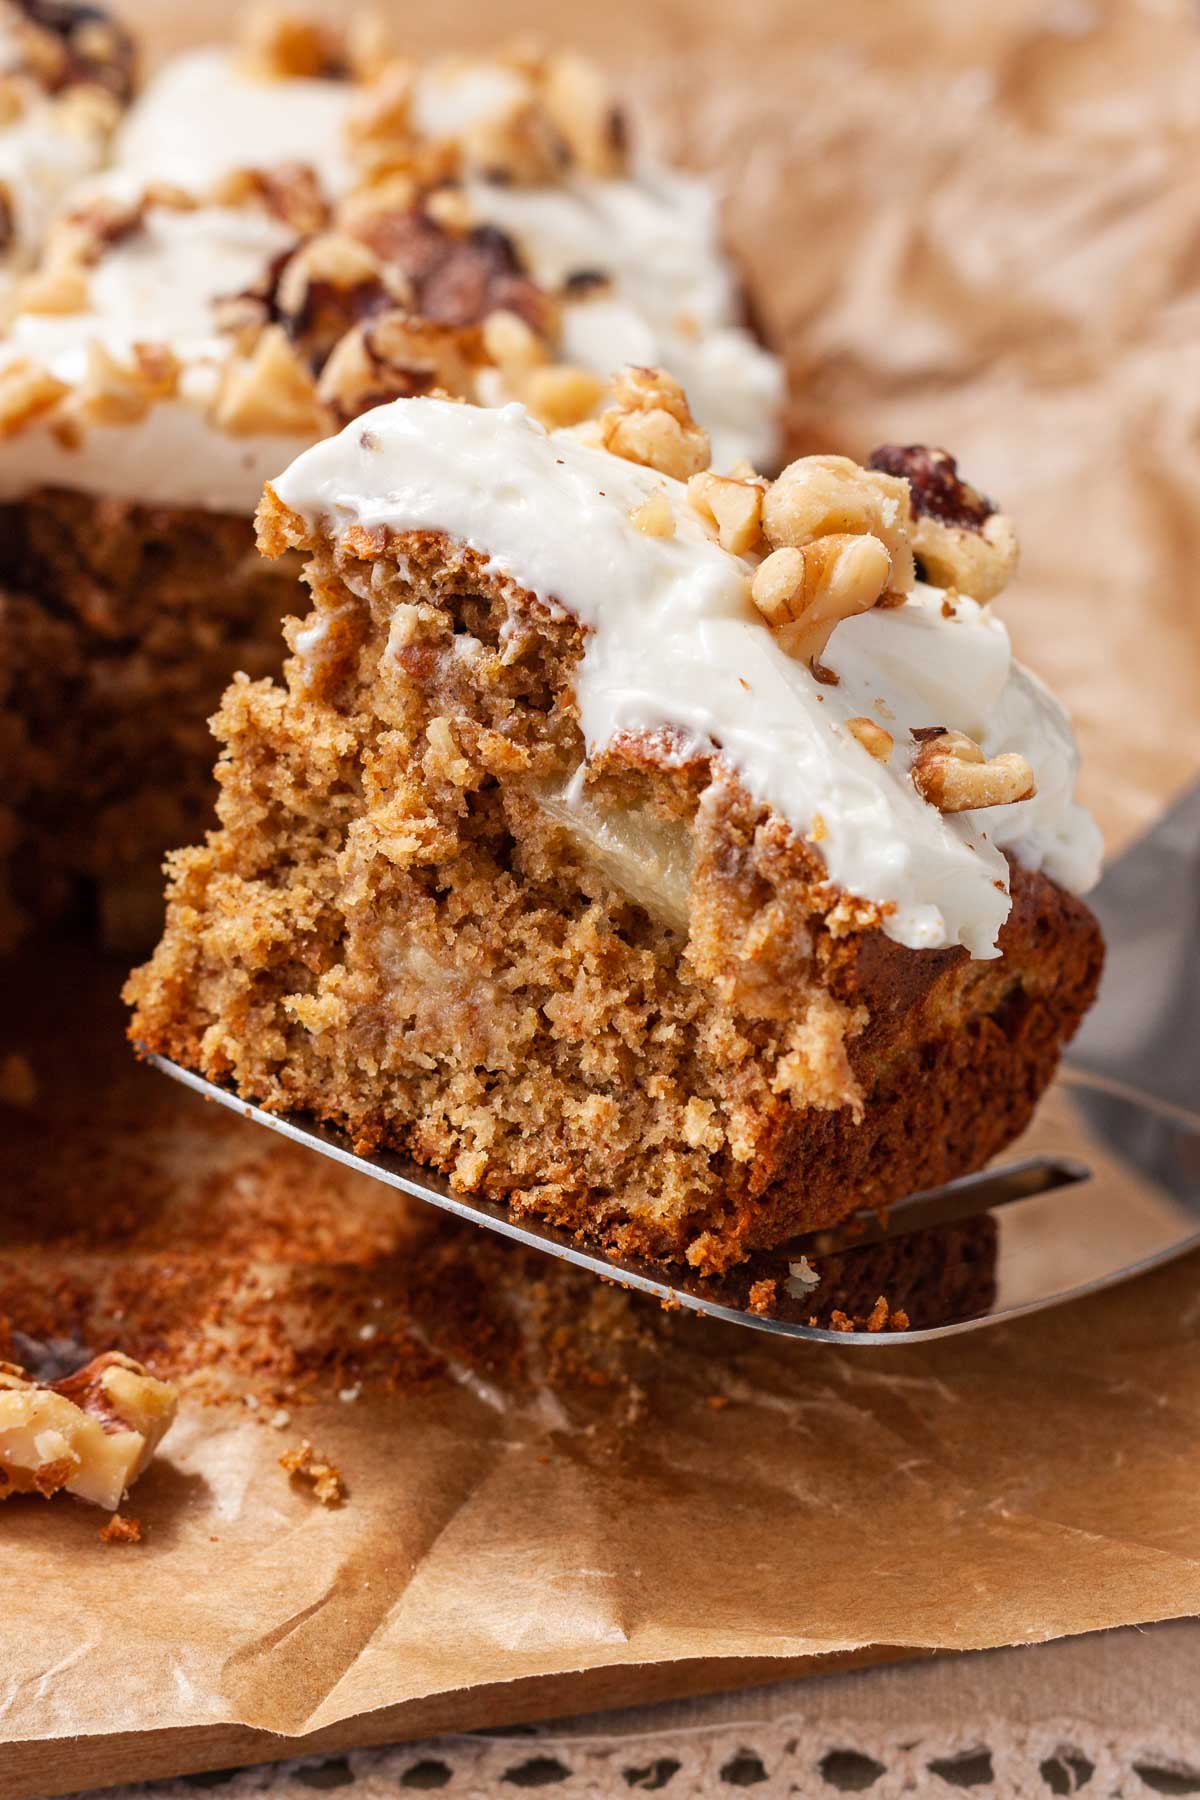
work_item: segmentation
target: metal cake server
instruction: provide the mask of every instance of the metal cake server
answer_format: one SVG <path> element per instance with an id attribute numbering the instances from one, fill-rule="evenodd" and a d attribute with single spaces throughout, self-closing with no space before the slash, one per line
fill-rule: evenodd
<path id="1" fill-rule="evenodd" d="M 200 1094 L 297 1143 L 444 1210 L 626 1286 L 727 1321 L 791 1337 L 859 1346 L 912 1343 L 972 1329 L 1050 1306 L 1135 1276 L 1200 1245 L 1200 790 L 1197 785 L 1109 869 L 1091 899 L 1107 938 L 1108 960 L 1100 999 L 1077 1039 L 1068 1063 L 1010 1161 L 895 1204 L 884 1221 L 869 1213 L 762 1254 L 719 1280 L 608 1255 L 545 1223 L 515 1219 L 502 1204 L 454 1192 L 442 1178 L 399 1155 L 355 1155 L 343 1134 L 308 1120 L 267 1112 L 161 1056 L 148 1061 Z M 881 1294 L 909 1323 L 898 1330 L 878 1307 Z"/>

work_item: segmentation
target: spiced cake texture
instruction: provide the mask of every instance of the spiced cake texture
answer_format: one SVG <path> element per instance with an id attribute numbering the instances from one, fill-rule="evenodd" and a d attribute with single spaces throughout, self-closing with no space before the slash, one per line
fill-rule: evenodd
<path id="1" fill-rule="evenodd" d="M 58 490 L 42 490 L 0 511 L 0 667 L 3 671 L 5 728 L 0 734 L 0 778 L 9 801 L 10 918 L 86 916 L 98 901 L 103 937 L 134 950 L 154 935 L 161 917 L 160 860 L 166 848 L 195 836 L 212 819 L 211 738 L 207 722 L 217 696 L 235 668 L 259 675 L 278 667 L 280 623 L 295 604 L 296 568 L 267 564 L 255 553 L 250 522 L 234 516 L 152 507 Z"/>
<path id="2" fill-rule="evenodd" d="M 303 1111 L 345 1127 L 359 1148 L 396 1147 L 472 1189 L 628 1252 L 717 1272 L 760 1248 L 981 1166 L 1021 1130 L 1096 989 L 1102 946 L 1086 905 L 1054 881 L 1011 858 L 1011 903 L 995 956 L 975 959 L 962 945 L 916 950 L 888 935 L 889 908 L 850 897 L 830 879 L 818 829 L 804 831 L 753 797 L 724 754 L 647 731 L 585 744 L 579 702 L 590 628 L 445 532 L 307 520 L 269 491 L 259 519 L 267 551 L 305 550 L 315 611 L 289 627 L 285 681 L 236 679 L 217 714 L 220 829 L 172 858 L 167 931 L 153 959 L 129 980 L 133 1039 L 276 1109 Z M 555 798 L 584 770 L 587 829 L 576 829 Z M 689 868 L 682 914 L 671 868 Z M 1012 773 L 980 755 L 981 781 Z M 677 502 L 685 490 L 667 477 L 660 490 Z"/>

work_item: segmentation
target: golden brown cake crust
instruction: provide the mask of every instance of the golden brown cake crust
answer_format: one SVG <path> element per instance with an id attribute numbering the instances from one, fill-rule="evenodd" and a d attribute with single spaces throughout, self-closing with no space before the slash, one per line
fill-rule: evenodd
<path id="1" fill-rule="evenodd" d="M 653 740 L 615 744 L 589 769 L 588 799 L 607 817 L 686 839 L 692 860 L 687 932 L 546 804 L 583 757 L 570 686 L 582 643 L 579 628 L 436 533 L 351 532 L 334 548 L 308 538 L 300 521 L 269 502 L 262 535 L 272 551 L 297 542 L 310 549 L 315 612 L 291 632 L 287 684 L 235 682 L 218 716 L 221 831 L 174 859 L 168 929 L 154 959 L 130 979 L 134 1038 L 275 1108 L 306 1110 L 344 1126 L 360 1146 L 396 1145 L 468 1187 L 632 1253 L 717 1271 L 759 1248 L 981 1165 L 1022 1127 L 1095 990 L 1101 959 L 1100 937 L 1087 908 L 1040 876 L 1016 870 L 1001 959 L 977 963 L 963 951 L 911 952 L 883 936 L 877 912 L 834 889 L 814 848 L 755 804 L 716 757 L 669 763 Z"/>

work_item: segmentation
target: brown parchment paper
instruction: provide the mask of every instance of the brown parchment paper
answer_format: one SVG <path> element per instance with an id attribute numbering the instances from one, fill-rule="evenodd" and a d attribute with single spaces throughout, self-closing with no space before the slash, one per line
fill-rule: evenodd
<path id="1" fill-rule="evenodd" d="M 0 1036 L 33 1065 L 38 1098 L 0 1109 L 0 1314 L 18 1329 L 116 1341 L 181 1376 L 186 1402 L 161 1456 L 126 1507 L 145 1527 L 141 1546 L 105 1547 L 95 1514 L 74 1504 L 9 1502 L 0 1518 L 4 1605 L 0 1726 L 7 1742 L 233 1722 L 295 1734 L 408 1699 L 501 1680 L 686 1658 L 807 1655 L 877 1644 L 961 1650 L 1200 1611 L 1200 1266 L 1193 1260 L 1089 1302 L 970 1338 L 871 1353 L 784 1345 L 645 1303 L 463 1228 L 277 1143 L 135 1067 L 122 1043 L 117 966 L 62 946 L 28 954 L 4 973 Z M 1114 842 L 1125 840 L 1200 763 L 1200 35 L 1187 5 L 909 3 L 609 4 L 593 10 L 445 0 L 434 17 L 405 11 L 416 44 L 487 41 L 514 26 L 554 26 L 629 71 L 668 147 L 723 174 L 731 230 L 795 380 L 794 443 L 863 450 L 884 437 L 945 442 L 1020 521 L 1025 573 L 1001 604 L 1022 651 L 1073 704 L 1087 756 L 1085 790 Z M 349 1497 L 326 1511 L 276 1466 L 302 1435 L 340 1465 Z M 161 43 L 229 16 L 213 8 L 141 8 Z M 1111 1170 L 1101 1189 L 1119 1219 L 1123 1193 Z"/>

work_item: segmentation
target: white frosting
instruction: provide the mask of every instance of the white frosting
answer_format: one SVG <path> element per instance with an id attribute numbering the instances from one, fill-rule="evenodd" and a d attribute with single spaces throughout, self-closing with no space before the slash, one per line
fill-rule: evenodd
<path id="1" fill-rule="evenodd" d="M 203 194 L 222 178 L 238 169 L 271 167 L 292 160 L 313 165 L 327 191 L 337 196 L 350 187 L 354 175 L 343 144 L 343 126 L 356 89 L 349 82 L 317 79 L 268 79 L 248 74 L 234 55 L 222 49 L 199 49 L 171 59 L 152 79 L 118 130 L 108 188 L 138 190 L 148 182 L 166 182 Z"/>
<path id="2" fill-rule="evenodd" d="M 467 193 L 474 212 L 511 236 L 536 282 L 553 289 L 578 270 L 599 270 L 609 278 L 608 286 L 563 308 L 562 357 L 606 376 L 626 362 L 665 366 L 684 383 L 694 414 L 712 436 L 714 467 L 725 468 L 744 455 L 759 467 L 770 468 L 779 454 L 779 418 L 784 396 L 783 368 L 739 321 L 739 294 L 733 272 L 721 249 L 718 201 L 708 182 L 642 164 L 628 180 L 575 175 L 551 187 L 523 187 L 468 180 Z"/>
<path id="3" fill-rule="evenodd" d="M 712 435 L 714 466 L 726 467 L 742 455 L 767 468 L 778 457 L 782 368 L 738 322 L 738 289 L 720 246 L 716 198 L 704 182 L 641 166 L 627 179 L 576 176 L 538 188 L 469 181 L 468 198 L 475 215 L 510 234 L 533 278 L 553 289 L 578 269 L 601 270 L 609 279 L 603 290 L 564 304 L 561 357 L 606 377 L 625 362 L 666 366 L 684 382 L 694 413 Z M 0 353 L 30 357 L 72 384 L 81 378 L 92 339 L 121 355 L 139 340 L 166 343 L 186 365 L 182 400 L 121 426 L 87 429 L 80 444 L 67 448 L 45 423 L 23 429 L 0 454 L 0 492 L 10 497 L 43 482 L 161 502 L 253 512 L 266 473 L 296 454 L 297 440 L 231 438 L 207 423 L 204 412 L 231 346 L 213 331 L 212 300 L 250 286 L 289 239 L 287 229 L 256 211 L 205 206 L 190 214 L 151 209 L 144 229 L 106 251 L 91 278 L 91 305 L 83 314 L 18 317 Z M 200 50 L 175 58 L 153 79 L 118 131 L 111 167 L 75 188 L 77 201 L 99 192 L 135 201 L 151 181 L 203 193 L 232 169 L 309 161 L 335 196 L 352 184 L 342 133 L 355 90 L 351 82 L 256 79 L 226 51 Z M 418 78 L 413 105 L 417 126 L 432 138 L 456 136 L 478 118 L 502 111 L 527 91 L 523 77 L 503 65 L 460 59 L 435 63 Z M 18 206 L 38 206 L 36 184 L 13 177 Z M 484 370 L 479 398 L 502 399 L 500 375 Z M 66 170 L 46 209 L 87 171 Z M 4 179 L 6 137 L 17 152 L 16 128 L 0 137 L 0 180 Z"/>
<path id="4" fill-rule="evenodd" d="M 31 88 L 22 114 L 0 131 L 0 183 L 12 213 L 14 237 L 4 260 L 12 267 L 28 267 L 42 244 L 49 224 L 69 191 L 98 167 L 103 153 L 98 139 L 67 129 L 55 104 Z"/>
<path id="5" fill-rule="evenodd" d="M 1012 658 L 1007 632 L 988 609 L 960 599 L 955 619 L 942 617 L 940 591 L 920 588 L 901 608 L 871 612 L 839 625 L 822 659 L 841 676 L 840 686 L 822 686 L 781 648 L 748 599 L 751 563 L 721 550 L 689 507 L 683 485 L 536 426 L 518 405 L 492 411 L 420 399 L 379 408 L 305 452 L 274 485 L 284 505 L 337 531 L 351 523 L 443 531 L 488 557 L 492 568 L 569 611 L 589 628 L 576 692 L 589 753 L 623 733 L 673 728 L 685 753 L 716 746 L 752 794 L 804 833 L 821 817 L 820 848 L 834 881 L 854 895 L 894 908 L 883 928 L 913 949 L 962 944 L 976 957 L 995 956 L 996 935 L 1010 908 L 1003 847 L 1071 889 L 1084 890 L 1098 874 L 1100 840 L 1092 820 L 1072 799 L 1077 757 L 1068 721 L 1055 699 Z M 907 772 L 909 729 L 934 724 L 969 731 L 989 755 L 1019 749 L 1034 767 L 1039 794 L 1017 805 L 945 817 L 918 797 Z M 845 729 L 848 718 L 880 716 L 897 740 L 892 765 L 876 762 Z M 677 522 L 673 538 L 647 537 L 629 516 L 657 488 L 668 494 Z"/>
<path id="6" fill-rule="evenodd" d="M 88 343 L 97 341 L 120 359 L 138 342 L 168 343 L 183 365 L 178 400 L 155 405 L 136 423 L 86 427 L 78 444 L 65 443 L 48 424 L 33 424 L 5 443 L 0 458 L 0 495 L 8 499 L 43 484 L 164 504 L 252 513 L 266 479 L 310 440 L 279 436 L 237 437 L 215 428 L 206 417 L 231 345 L 215 328 L 213 300 L 242 291 L 259 279 L 270 258 L 293 240 L 285 227 L 254 209 L 203 208 L 188 212 L 157 208 L 149 210 L 143 228 L 109 248 L 89 278 L 90 306 L 82 315 L 19 314 L 0 349 L 0 362 L 26 357 L 73 385 L 86 375 Z"/>

